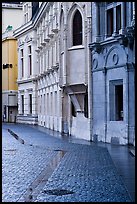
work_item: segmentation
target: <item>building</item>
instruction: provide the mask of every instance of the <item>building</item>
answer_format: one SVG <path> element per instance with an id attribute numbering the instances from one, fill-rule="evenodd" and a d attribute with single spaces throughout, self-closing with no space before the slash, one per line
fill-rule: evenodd
<path id="1" fill-rule="evenodd" d="M 19 91 L 18 100 L 19 104 L 17 121 L 21 123 L 37 124 L 63 133 L 90 140 L 91 123 L 90 114 L 90 97 L 89 93 L 90 73 L 90 59 L 90 54 L 88 45 L 91 41 L 91 3 L 86 2 L 35 2 L 35 12 L 33 12 L 34 2 L 23 2 L 24 18 L 24 25 L 15 31 L 14 35 L 18 40 L 19 66 L 18 83 Z"/>
<path id="2" fill-rule="evenodd" d="M 135 67 L 135 2 L 92 2 L 92 42 L 90 46 L 92 58 L 92 95 L 93 97 L 91 102 L 92 104 L 92 115 L 93 121 L 92 125 L 93 129 L 92 130 L 93 140 L 96 140 L 110 143 L 121 144 L 128 144 L 135 145 L 135 79 L 134 75 Z"/>
<path id="3" fill-rule="evenodd" d="M 14 30 L 22 25 L 23 21 L 23 17 L 22 4 L 21 2 L 2 2 L 2 32 L 3 34 L 6 30 L 8 26 L 12 26 L 13 31 Z"/>
<path id="4" fill-rule="evenodd" d="M 18 109 L 17 92 L 18 93 L 17 81 L 18 69 L 17 47 L 17 41 L 13 35 L 13 30 L 17 28 L 17 26 L 21 25 L 22 21 L 22 7 L 19 1 L 16 4 L 6 3 L 3 2 L 2 5 L 2 113 L 3 121 L 8 122 L 16 122 L 16 118 Z"/>
<path id="5" fill-rule="evenodd" d="M 24 20 L 24 25 L 14 31 L 14 35 L 18 40 L 19 65 L 18 82 L 18 104 L 19 102 L 17 121 L 21 123 L 36 124 L 69 135 L 88 140 L 105 142 L 119 144 L 135 144 L 134 128 L 135 128 L 134 76 L 135 54 L 135 36 L 134 34 L 135 6 L 134 2 L 23 2 Z"/>

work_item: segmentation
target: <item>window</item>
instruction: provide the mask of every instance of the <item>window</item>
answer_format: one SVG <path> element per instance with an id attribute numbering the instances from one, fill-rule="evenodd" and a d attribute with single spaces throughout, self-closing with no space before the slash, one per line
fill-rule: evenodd
<path id="1" fill-rule="evenodd" d="M 32 114 L 32 94 L 29 94 L 29 106 L 30 114 Z"/>
<path id="2" fill-rule="evenodd" d="M 72 102 L 71 103 L 71 108 L 72 116 L 75 117 L 76 117 L 76 113 L 75 108 Z"/>
<path id="3" fill-rule="evenodd" d="M 42 113 L 42 94 L 40 97 L 40 113 Z"/>
<path id="4" fill-rule="evenodd" d="M 4 105 L 4 118 L 5 120 L 7 116 L 6 105 Z"/>
<path id="5" fill-rule="evenodd" d="M 115 117 L 116 115 L 115 119 L 119 121 L 119 120 L 123 120 L 123 85 L 116 85 L 115 88 Z"/>
<path id="6" fill-rule="evenodd" d="M 127 22 L 126 15 L 126 3 L 124 2 L 121 3 L 117 2 L 111 2 L 111 4 L 109 3 L 106 4 L 106 18 L 107 24 L 106 29 L 106 33 L 108 37 L 112 36 L 112 34 L 123 34 L 120 32 L 123 32 L 126 26 L 126 20 Z"/>
<path id="7" fill-rule="evenodd" d="M 107 35 L 110 36 L 113 34 L 113 9 L 109 9 L 108 11 L 107 9 Z"/>
<path id="8" fill-rule="evenodd" d="M 28 21 L 28 4 L 25 4 L 24 7 L 24 18 L 26 24 Z"/>
<path id="9" fill-rule="evenodd" d="M 23 49 L 21 49 L 21 67 L 22 77 L 24 77 L 24 64 L 23 53 Z"/>
<path id="10" fill-rule="evenodd" d="M 73 21 L 73 46 L 80 45 L 82 44 L 82 17 L 79 11 L 77 10 L 74 16 Z"/>
<path id="11" fill-rule="evenodd" d="M 24 95 L 21 96 L 22 106 L 22 114 L 24 114 Z"/>
<path id="12" fill-rule="evenodd" d="M 84 115 L 87 119 L 88 117 L 88 93 L 86 93 L 84 97 Z"/>
<path id="13" fill-rule="evenodd" d="M 116 30 L 119 34 L 119 30 L 121 29 L 121 5 L 120 5 L 116 7 Z"/>
<path id="14" fill-rule="evenodd" d="M 122 121 L 123 119 L 123 80 L 113 80 L 115 81 L 110 81 L 110 95 L 109 93 L 110 99 L 110 120 L 113 121 Z"/>
<path id="15" fill-rule="evenodd" d="M 32 2 L 32 19 L 34 15 L 35 15 L 39 8 L 39 2 Z"/>
<path id="16" fill-rule="evenodd" d="M 31 46 L 28 46 L 28 52 L 29 66 L 29 74 L 32 75 L 32 65 L 31 52 Z"/>

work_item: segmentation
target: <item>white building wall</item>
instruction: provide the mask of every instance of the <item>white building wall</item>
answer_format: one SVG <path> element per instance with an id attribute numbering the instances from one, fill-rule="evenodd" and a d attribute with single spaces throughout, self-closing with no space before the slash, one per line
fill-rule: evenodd
<path id="1" fill-rule="evenodd" d="M 14 4 L 2 3 L 2 33 L 4 33 L 5 32 L 8 25 L 12 26 L 14 31 L 16 29 L 19 27 L 23 24 L 23 14 L 22 5 L 20 4 Z"/>
<path id="2" fill-rule="evenodd" d="M 47 2 L 41 4 L 43 11 L 39 10 L 40 16 L 36 21 L 33 25 L 28 24 L 28 31 L 24 24 L 24 33 L 19 35 L 19 52 L 22 46 L 23 47 L 25 56 L 24 55 L 25 60 L 27 56 L 27 42 L 29 38 L 36 43 L 32 43 L 32 63 L 34 68 L 32 77 L 28 77 L 27 60 L 24 61 L 25 73 L 25 77 L 20 79 L 21 75 L 20 73 L 18 81 L 20 93 L 24 90 L 25 100 L 25 110 L 24 117 L 28 117 L 27 115 L 28 111 L 27 107 L 28 101 L 28 90 L 32 89 L 33 95 L 33 111 L 38 117 L 38 125 L 58 131 L 67 133 L 80 138 L 90 140 L 90 117 L 86 118 L 84 115 L 84 98 L 89 82 L 88 76 L 90 71 L 89 63 L 87 61 L 90 57 L 88 45 L 91 39 L 91 30 L 90 26 L 91 20 L 91 2 Z M 72 47 L 72 23 L 73 13 L 75 9 L 79 9 L 82 15 L 83 37 L 83 45 Z M 76 118 L 72 118 L 71 107 L 71 101 L 73 97 L 77 106 L 76 108 L 77 114 Z M 63 29 L 63 33 L 60 37 L 60 19 L 61 10 L 62 8 L 64 13 Z M 74 85 L 74 89 L 70 87 Z M 20 122 L 21 120 L 21 116 L 19 116 Z M 21 122 L 25 121 L 23 118 Z M 63 50 L 60 49 L 61 46 Z"/>

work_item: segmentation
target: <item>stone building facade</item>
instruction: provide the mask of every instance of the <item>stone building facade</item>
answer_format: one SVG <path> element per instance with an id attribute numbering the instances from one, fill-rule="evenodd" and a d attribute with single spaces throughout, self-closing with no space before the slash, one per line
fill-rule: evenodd
<path id="1" fill-rule="evenodd" d="M 18 38 L 19 69 L 18 82 L 18 102 L 19 104 L 17 121 L 21 123 L 37 124 L 57 131 L 76 136 L 81 138 L 90 140 L 91 123 L 90 118 L 90 85 L 89 87 L 90 79 L 90 54 L 88 46 L 91 41 L 91 3 L 86 2 L 23 2 L 24 16 L 24 25 L 14 32 L 14 36 Z"/>
<path id="2" fill-rule="evenodd" d="M 135 108 L 134 95 L 135 43 L 134 27 L 135 13 L 135 2 L 23 2 L 24 16 L 24 25 L 15 31 L 14 34 L 18 39 L 19 66 L 18 85 L 19 89 L 18 94 L 18 122 L 22 123 L 35 124 L 63 133 L 88 140 L 106 142 L 120 144 L 135 144 L 134 127 L 135 129 Z"/>
<path id="3" fill-rule="evenodd" d="M 135 33 L 134 35 L 135 27 L 135 2 L 92 2 L 92 42 L 90 46 L 92 58 L 92 95 L 93 97 L 91 102 L 93 113 L 92 111 L 93 125 L 92 123 L 93 131 L 92 129 L 93 140 L 95 140 L 112 143 L 119 144 L 135 144 L 135 80 L 134 76 L 135 66 Z"/>

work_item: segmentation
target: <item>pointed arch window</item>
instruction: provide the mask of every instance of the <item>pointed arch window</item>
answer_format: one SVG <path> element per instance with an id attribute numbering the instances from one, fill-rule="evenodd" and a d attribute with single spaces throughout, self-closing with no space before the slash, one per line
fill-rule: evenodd
<path id="1" fill-rule="evenodd" d="M 80 45 L 82 45 L 82 17 L 79 11 L 77 10 L 75 13 L 73 20 L 73 46 Z"/>

